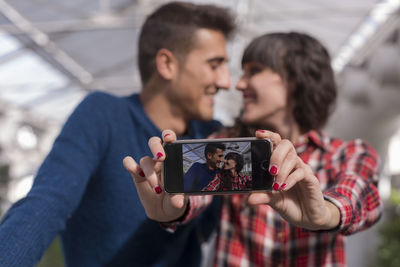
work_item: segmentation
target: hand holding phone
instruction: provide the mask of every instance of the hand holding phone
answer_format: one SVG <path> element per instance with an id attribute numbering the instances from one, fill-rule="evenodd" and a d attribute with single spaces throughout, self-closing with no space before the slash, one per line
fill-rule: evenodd
<path id="1" fill-rule="evenodd" d="M 268 171 L 270 158 L 272 150 L 272 145 L 270 141 L 266 139 L 246 138 L 227 138 L 222 139 L 182 140 L 164 144 L 164 148 L 166 156 L 163 167 L 164 190 L 169 193 L 180 193 L 200 195 L 203 194 L 229 194 L 271 190 L 274 178 Z"/>
<path id="2" fill-rule="evenodd" d="M 314 230 L 335 228 L 340 220 L 340 212 L 336 206 L 324 199 L 319 182 L 313 173 L 311 167 L 304 163 L 297 154 L 294 145 L 288 140 L 282 140 L 279 134 L 259 129 L 256 133 L 257 139 L 271 138 L 274 152 L 271 157 L 269 166 L 275 166 L 274 177 L 266 176 L 267 186 L 263 191 L 256 190 L 249 195 L 248 203 L 252 205 L 268 204 L 290 223 L 299 227 Z M 130 157 L 124 158 L 124 166 L 132 175 L 142 204 L 149 218 L 161 222 L 167 222 L 176 220 L 184 214 L 187 208 L 188 198 L 187 194 L 169 194 L 162 190 L 156 190 L 161 184 L 161 170 L 162 162 L 167 159 L 161 140 L 157 136 L 149 139 L 149 146 L 154 157 L 146 156 L 140 160 L 140 166 Z M 175 133 L 169 130 L 164 130 L 163 135 L 163 143 L 173 143 L 176 139 Z M 244 182 L 246 190 L 234 190 L 230 193 L 245 192 L 250 192 L 247 182 Z M 269 190 L 273 180 L 275 190 Z M 254 182 L 251 188 L 255 189 Z M 174 170 L 178 173 L 182 170 Z M 225 163 L 230 159 L 226 158 Z M 295 186 L 297 190 L 292 190 Z"/>
<path id="3" fill-rule="evenodd" d="M 134 182 L 141 202 L 146 212 L 147 217 L 153 220 L 161 222 L 166 222 L 173 221 L 181 217 L 185 212 L 187 205 L 187 198 L 181 194 L 168 194 L 161 188 L 161 172 L 162 162 L 165 158 L 165 154 L 160 137 L 153 137 L 149 139 L 149 147 L 152 152 L 153 157 L 146 156 L 140 159 L 140 163 L 135 161 L 132 157 L 128 156 L 124 158 L 123 163 L 124 167 L 130 172 Z M 176 136 L 174 132 L 170 130 L 165 130 L 163 133 L 163 138 L 164 142 L 172 142 L 176 140 Z"/>
<path id="4" fill-rule="evenodd" d="M 162 183 L 162 163 L 168 158 L 161 141 L 159 137 L 152 137 L 149 141 L 149 147 L 153 155 L 152 159 L 150 156 L 143 157 L 140 161 L 140 165 L 131 157 L 125 157 L 123 162 L 125 167 L 131 174 L 135 184 L 141 202 L 149 218 L 161 222 L 175 221 L 182 216 L 187 208 L 188 196 L 185 194 L 176 193 L 172 194 L 166 193 L 167 190 L 163 190 L 159 187 Z M 170 130 L 165 130 L 162 134 L 164 144 L 176 142 L 176 136 L 174 132 Z M 259 198 L 259 194 L 264 195 L 264 193 L 254 193 L 254 198 L 257 202 Z M 266 162 L 264 166 L 265 168 L 268 164 Z M 246 183 L 246 189 L 249 184 L 250 183 Z M 258 137 L 259 140 L 265 137 Z M 271 179 L 267 179 L 271 184 Z M 249 191 L 241 191 L 245 193 Z M 267 188 L 271 186 L 268 184 Z"/>

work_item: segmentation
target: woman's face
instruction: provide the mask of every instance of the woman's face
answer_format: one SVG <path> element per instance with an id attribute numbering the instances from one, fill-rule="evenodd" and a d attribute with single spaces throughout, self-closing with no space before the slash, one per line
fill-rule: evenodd
<path id="1" fill-rule="evenodd" d="M 236 166 L 236 161 L 232 159 L 225 159 L 224 168 L 224 170 L 234 170 Z"/>
<path id="2" fill-rule="evenodd" d="M 236 85 L 237 90 L 241 91 L 243 95 L 243 111 L 241 119 L 245 124 L 272 127 L 272 129 L 276 129 L 280 127 L 280 124 L 285 122 L 288 114 L 287 101 L 287 88 L 282 78 L 276 73 L 265 67 L 259 63 L 252 62 L 244 64 L 243 69 L 243 74 Z"/>

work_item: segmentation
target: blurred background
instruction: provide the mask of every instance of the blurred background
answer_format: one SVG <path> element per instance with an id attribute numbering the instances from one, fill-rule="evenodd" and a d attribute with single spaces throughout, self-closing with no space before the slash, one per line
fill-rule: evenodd
<path id="1" fill-rule="evenodd" d="M 136 63 L 136 51 L 138 32 L 147 14 L 167 0 L 0 0 L 0 216 L 16 201 L 27 194 L 39 165 L 50 149 L 53 141 L 69 114 L 85 95 L 94 90 L 107 91 L 116 95 L 125 95 L 140 91 L 140 81 Z M 379 188 L 380 193 L 385 202 L 384 218 L 373 228 L 350 237 L 347 245 L 349 266 L 400 266 L 400 218 L 400 6 L 400 0 L 379 1 L 375 0 L 234 0 L 228 1 L 215 0 L 211 1 L 191 1 L 199 3 L 211 3 L 228 7 L 237 15 L 239 30 L 228 46 L 233 85 L 240 74 L 240 60 L 243 48 L 251 38 L 266 32 L 285 31 L 293 30 L 308 33 L 318 38 L 330 50 L 339 88 L 339 96 L 336 109 L 325 130 L 332 135 L 347 139 L 360 137 L 370 142 L 378 151 L 382 160 L 382 170 Z M 215 117 L 227 125 L 232 123 L 241 103 L 240 94 L 233 89 L 228 92 L 220 92 L 217 97 Z M 63 266 L 59 243 L 56 239 L 38 266 Z"/>

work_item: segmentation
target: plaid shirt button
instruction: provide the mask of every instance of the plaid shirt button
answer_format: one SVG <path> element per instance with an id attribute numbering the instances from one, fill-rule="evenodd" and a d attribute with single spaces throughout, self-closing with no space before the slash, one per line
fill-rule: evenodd
<path id="1" fill-rule="evenodd" d="M 284 234 L 283 232 L 279 232 L 277 235 L 278 238 L 281 239 L 283 238 Z"/>

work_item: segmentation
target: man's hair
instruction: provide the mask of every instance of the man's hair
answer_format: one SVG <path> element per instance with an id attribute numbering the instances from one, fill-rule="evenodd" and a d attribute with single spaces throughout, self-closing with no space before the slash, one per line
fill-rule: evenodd
<path id="1" fill-rule="evenodd" d="M 217 150 L 217 149 L 221 149 L 223 152 L 226 148 L 225 144 L 221 143 L 209 143 L 205 146 L 204 153 L 206 160 L 208 159 L 207 156 L 208 153 L 215 154 Z"/>
<path id="2" fill-rule="evenodd" d="M 231 159 L 235 161 L 236 163 L 235 169 L 238 174 L 242 169 L 244 165 L 244 161 L 243 156 L 238 153 L 234 152 L 230 152 L 226 154 L 225 159 L 227 160 Z"/>
<path id="3" fill-rule="evenodd" d="M 325 47 L 316 39 L 306 34 L 294 32 L 288 33 L 273 33 L 263 35 L 253 40 L 247 47 L 244 52 L 242 59 L 242 67 L 245 63 L 254 62 L 260 63 L 279 75 L 285 82 L 288 89 L 288 104 L 292 106 L 294 100 L 294 106 L 292 111 L 295 119 L 303 133 L 313 129 L 319 129 L 324 126 L 332 110 L 336 99 L 337 91 L 329 54 Z"/>
<path id="4" fill-rule="evenodd" d="M 228 9 L 219 7 L 212 5 L 199 5 L 190 3 L 176 2 L 171 2 L 160 7 L 149 16 L 142 27 L 139 39 L 138 61 L 142 83 L 146 84 L 149 80 L 155 71 L 155 60 L 157 52 L 163 48 L 167 49 L 174 53 L 180 61 L 183 61 L 188 52 L 192 49 L 195 43 L 195 34 L 197 29 L 207 29 L 220 31 L 227 39 L 235 28 L 234 18 L 230 13 Z"/>

